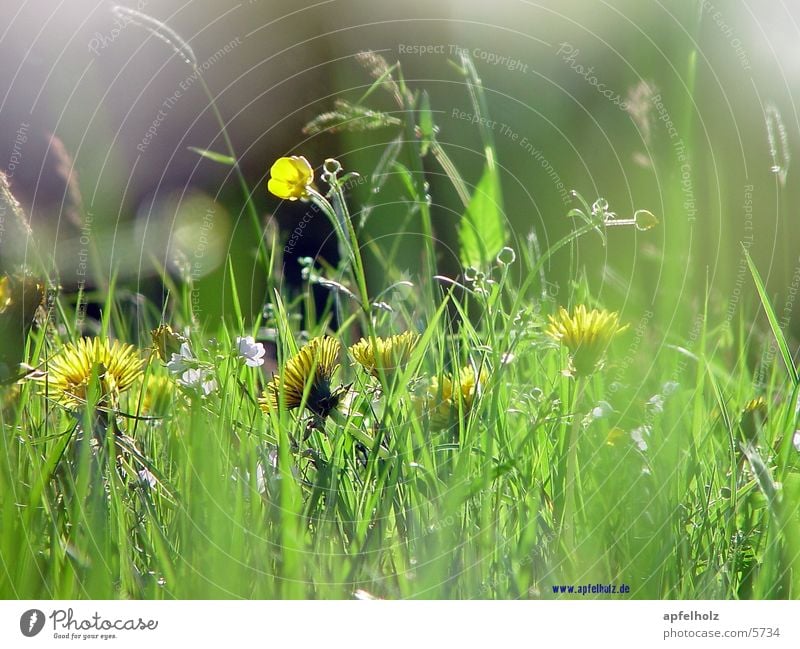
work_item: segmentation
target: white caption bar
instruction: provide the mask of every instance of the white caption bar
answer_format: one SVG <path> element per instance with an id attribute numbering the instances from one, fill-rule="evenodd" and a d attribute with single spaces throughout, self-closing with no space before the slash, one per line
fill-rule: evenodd
<path id="1" fill-rule="evenodd" d="M 0 647 L 105 647 L 147 649 L 182 647 L 194 643 L 215 647 L 355 647 L 374 644 L 382 649 L 432 647 L 502 647 L 506 646 L 623 647 L 687 646 L 706 647 L 800 647 L 800 602 L 637 601 L 623 602 L 582 601 L 444 602 L 412 601 L 341 601 L 337 602 L 229 601 L 8 601 L 0 602 Z"/>

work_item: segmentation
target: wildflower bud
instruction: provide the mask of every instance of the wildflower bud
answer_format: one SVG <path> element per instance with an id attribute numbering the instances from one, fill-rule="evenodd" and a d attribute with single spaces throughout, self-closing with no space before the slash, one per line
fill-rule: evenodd
<path id="1" fill-rule="evenodd" d="M 499 265 L 506 266 L 513 264 L 516 260 L 516 256 L 515 252 L 512 248 L 508 247 L 503 247 L 497 255 L 496 260 Z"/>
<path id="2" fill-rule="evenodd" d="M 643 231 L 649 230 L 657 225 L 659 221 L 650 211 L 642 209 L 635 211 L 634 216 L 635 226 L 638 230 Z"/>

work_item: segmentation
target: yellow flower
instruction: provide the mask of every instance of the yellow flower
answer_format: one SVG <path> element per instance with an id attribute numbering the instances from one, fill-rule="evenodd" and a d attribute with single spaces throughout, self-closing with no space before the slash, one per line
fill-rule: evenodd
<path id="1" fill-rule="evenodd" d="M 46 373 L 32 378 L 44 384 L 48 394 L 53 394 L 58 402 L 69 408 L 74 408 L 85 403 L 89 382 L 95 370 L 98 377 L 101 390 L 100 402 L 115 405 L 117 397 L 129 388 L 141 376 L 144 363 L 133 346 L 115 341 L 110 346 L 108 340 L 96 338 L 82 338 L 76 343 L 69 343 L 64 346 L 57 356 L 50 361 Z"/>
<path id="2" fill-rule="evenodd" d="M 381 368 L 385 373 L 402 368 L 408 361 L 420 335 L 410 332 L 405 333 L 385 338 L 376 337 L 374 346 L 369 339 L 362 339 L 348 349 L 350 353 L 356 361 L 375 377 L 379 377 Z"/>
<path id="3" fill-rule="evenodd" d="M 614 446 L 624 437 L 625 433 L 621 428 L 617 427 L 613 427 L 608 432 L 606 440 L 606 444 L 610 446 Z"/>
<path id="4" fill-rule="evenodd" d="M 134 408 L 138 406 L 139 398 L 141 398 L 141 413 L 145 415 L 155 415 L 162 416 L 168 413 L 172 405 L 175 394 L 175 383 L 169 376 L 150 373 L 140 385 L 138 392 L 135 396 L 135 402 L 132 404 Z"/>
<path id="5" fill-rule="evenodd" d="M 310 340 L 295 356 L 288 360 L 283 370 L 283 378 L 279 375 L 274 376 L 265 389 L 259 401 L 262 410 L 267 413 L 272 409 L 277 409 L 281 401 L 288 410 L 300 407 L 307 384 L 310 382 L 306 404 L 307 409 L 324 418 L 328 416 L 337 406 L 345 391 L 341 390 L 331 391 L 331 377 L 338 367 L 337 359 L 341 348 L 339 341 L 327 335 Z"/>
<path id="6" fill-rule="evenodd" d="M 471 366 L 466 366 L 460 370 L 458 385 L 460 396 L 466 408 L 471 408 L 476 395 L 488 379 L 488 372 L 485 367 L 481 369 L 480 374 L 477 376 L 474 370 Z"/>
<path id="7" fill-rule="evenodd" d="M 151 331 L 151 335 L 154 349 L 159 358 L 164 362 L 170 361 L 172 354 L 179 352 L 182 343 L 187 342 L 187 339 L 182 335 L 176 332 L 167 324 L 162 324 Z"/>
<path id="8" fill-rule="evenodd" d="M 768 404 L 766 400 L 763 396 L 759 396 L 746 402 L 741 411 L 740 424 L 746 439 L 753 441 L 757 438 L 758 428 L 768 419 Z"/>
<path id="9" fill-rule="evenodd" d="M 417 403 L 418 411 L 427 413 L 432 429 L 440 429 L 446 427 L 459 412 L 459 405 L 464 415 L 472 408 L 476 396 L 482 389 L 488 379 L 488 371 L 483 367 L 478 375 L 471 366 L 465 366 L 459 372 L 457 376 L 447 375 L 440 377 L 433 377 L 430 382 L 425 395 Z"/>
<path id="10" fill-rule="evenodd" d="M 279 198 L 287 200 L 304 199 L 308 197 L 308 191 L 313 182 L 314 174 L 311 166 L 304 156 L 291 156 L 279 158 L 272 166 L 270 170 L 270 178 L 268 182 L 268 188 L 270 192 Z"/>
<path id="11" fill-rule="evenodd" d="M 766 399 L 762 396 L 759 396 L 746 402 L 742 410 L 742 415 L 747 414 L 758 413 L 759 415 L 766 416 L 768 408 Z"/>
<path id="12" fill-rule="evenodd" d="M 570 353 L 573 368 L 579 376 L 586 376 L 596 369 L 613 337 L 628 328 L 620 325 L 618 313 L 595 309 L 588 311 L 584 305 L 578 305 L 571 314 L 562 307 L 556 316 L 549 316 L 550 324 L 546 331 L 549 336 L 567 347 Z"/>

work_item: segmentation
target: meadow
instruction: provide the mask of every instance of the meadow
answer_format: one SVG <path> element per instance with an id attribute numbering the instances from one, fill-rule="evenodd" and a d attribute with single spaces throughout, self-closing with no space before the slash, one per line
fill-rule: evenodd
<path id="1" fill-rule="evenodd" d="M 7 268 L 0 285 L 0 323 L 7 342 L 0 393 L 0 596 L 7 599 L 224 598 L 626 599 L 792 599 L 800 596 L 800 436 L 797 425 L 800 378 L 776 307 L 745 244 L 726 252 L 741 263 L 735 303 L 707 289 L 690 300 L 676 259 L 665 259 L 657 290 L 621 287 L 622 306 L 601 301 L 597 278 L 604 275 L 604 258 L 578 255 L 588 240 L 610 259 L 627 254 L 619 233 L 645 246 L 673 222 L 652 204 L 619 215 L 602 196 L 583 196 L 563 177 L 568 207 L 550 217 L 563 225 L 565 236 L 546 240 L 510 227 L 496 139 L 508 137 L 494 123 L 477 62 L 464 50 L 453 54 L 452 73 L 468 105 L 467 120 L 480 134 L 481 174 L 468 180 L 439 135 L 437 108 L 420 85 L 405 80 L 401 66 L 374 53 L 363 53 L 364 91 L 358 101 L 340 99 L 306 127 L 306 134 L 342 131 L 368 138 L 390 131 L 373 168 L 349 168 L 340 160 L 305 158 L 301 149 L 267 162 L 269 182 L 252 188 L 241 173 L 234 146 L 194 150 L 201 160 L 227 168 L 251 247 L 227 252 L 217 290 L 226 307 L 222 317 L 203 317 L 192 267 L 216 232 L 208 227 L 189 255 L 159 275 L 161 300 L 142 296 L 102 264 L 93 265 L 92 290 L 63 291 L 32 241 L 25 267 Z M 284 255 L 314 218 L 329 225 L 336 258 L 301 258 L 301 285 L 284 282 Z M 399 188 L 399 218 L 384 226 L 399 232 L 418 222 L 412 271 L 396 240 L 370 236 L 366 221 L 379 218 L 385 182 Z M 441 222 L 430 178 L 447 188 L 456 222 L 457 272 L 442 270 Z M 269 226 L 251 202 L 259 192 L 307 210 L 288 233 Z M 136 19 L 196 68 L 194 51 L 161 23 Z M 669 159 L 675 182 L 667 183 L 666 207 L 682 204 L 681 161 Z M 3 198 L 10 210 L 20 210 L 6 183 Z M 258 284 L 241 271 L 244 253 Z M 373 107 L 377 96 L 393 105 L 392 111 Z M 553 291 L 554 273 L 568 279 Z"/>

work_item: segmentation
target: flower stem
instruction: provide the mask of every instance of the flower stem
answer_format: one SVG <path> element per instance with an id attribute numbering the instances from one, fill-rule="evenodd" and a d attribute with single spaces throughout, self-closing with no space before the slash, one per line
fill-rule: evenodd
<path id="1" fill-rule="evenodd" d="M 586 383 L 586 377 L 577 376 L 575 386 L 574 397 L 571 405 L 572 419 L 567 449 L 567 458 L 565 480 L 565 498 L 561 524 L 562 536 L 569 557 L 574 553 L 575 545 L 575 522 L 576 516 L 575 493 L 575 485 L 577 477 L 577 461 L 578 441 L 581 425 L 581 419 L 578 413 L 585 389 Z"/>

